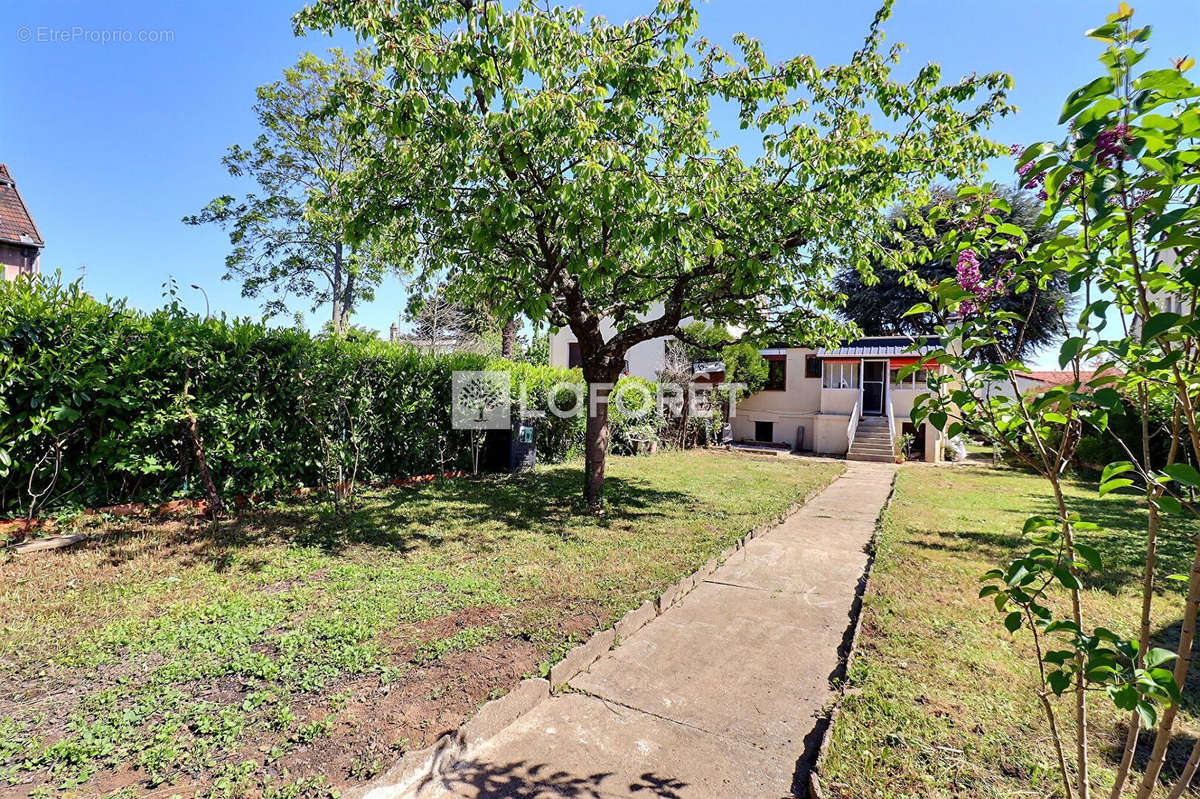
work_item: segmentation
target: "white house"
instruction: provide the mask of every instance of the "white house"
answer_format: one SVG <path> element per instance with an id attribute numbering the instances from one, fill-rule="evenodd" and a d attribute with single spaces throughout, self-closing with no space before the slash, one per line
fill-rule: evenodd
<path id="1" fill-rule="evenodd" d="M 906 336 L 862 338 L 832 349 L 795 347 L 762 350 L 769 365 L 768 387 L 738 402 L 731 424 L 734 441 L 785 444 L 799 449 L 862 460 L 890 461 L 896 459 L 895 442 L 906 431 L 916 439 L 915 449 L 928 461 L 941 461 L 944 435 L 926 422 L 917 429 L 909 419 L 915 397 L 926 391 L 926 368 L 900 379 L 900 369 L 921 362 L 921 354 L 937 349 L 934 340 L 924 339 L 914 350 L 915 339 Z M 929 363 L 929 369 L 941 368 Z"/>
<path id="2" fill-rule="evenodd" d="M 635 344 L 627 353 L 624 373 L 656 382 L 659 373 L 665 365 L 667 343 L 674 337 L 664 336 Z M 558 367 L 581 367 L 580 351 L 577 338 L 569 328 L 561 328 L 550 336 L 550 365 Z M 638 317 L 642 320 L 659 318 L 663 312 L 662 303 L 654 303 L 648 314 Z M 615 335 L 616 329 L 607 319 L 601 322 L 601 332 L 606 341 Z M 682 321 L 681 325 L 685 326 L 694 321 L 689 318 Z"/>

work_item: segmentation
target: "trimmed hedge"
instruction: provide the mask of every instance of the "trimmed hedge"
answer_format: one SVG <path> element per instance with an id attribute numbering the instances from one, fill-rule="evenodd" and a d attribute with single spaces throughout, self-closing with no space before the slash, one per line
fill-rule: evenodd
<path id="1" fill-rule="evenodd" d="M 357 464 L 359 479 L 388 479 L 468 466 L 469 438 L 450 426 L 450 388 L 452 371 L 493 367 L 488 358 L 468 353 L 434 357 L 382 342 L 313 337 L 301 330 L 272 328 L 245 320 L 200 320 L 174 303 L 149 315 L 129 309 L 122 302 L 104 303 L 54 280 L 0 283 L 0 512 L 10 514 L 72 506 L 91 506 L 202 495 L 187 427 L 187 412 L 194 413 L 207 463 L 222 495 L 269 493 L 328 483 Z M 547 451 L 565 458 L 571 445 L 547 442 Z M 568 371 L 547 369 L 558 379 L 569 379 Z"/>
<path id="2" fill-rule="evenodd" d="M 455 370 L 506 369 L 512 372 L 514 401 L 524 384 L 530 408 L 546 409 L 548 392 L 557 382 L 581 383 L 581 372 L 491 359 L 477 354 L 430 355 L 380 341 L 315 337 L 302 330 L 269 327 L 247 320 L 199 319 L 174 302 L 148 315 L 117 302 L 99 302 L 73 285 L 46 278 L 0 283 L 0 515 L 203 496 L 187 424 L 194 413 L 207 464 L 222 496 L 282 493 L 301 486 L 332 485 L 354 473 L 359 480 L 383 480 L 470 467 L 470 434 L 450 428 L 451 375 Z M 545 415 L 536 428 L 539 460 L 562 461 L 582 452 L 585 419 Z M 612 437 L 620 451 L 632 428 L 661 430 L 667 423 L 657 410 L 648 419 L 612 414 Z M 573 404 L 564 392 L 560 407 Z"/>

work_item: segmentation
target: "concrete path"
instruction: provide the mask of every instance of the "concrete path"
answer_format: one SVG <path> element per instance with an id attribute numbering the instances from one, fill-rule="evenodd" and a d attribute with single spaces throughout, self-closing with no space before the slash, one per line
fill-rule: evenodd
<path id="1" fill-rule="evenodd" d="M 570 691 L 545 701 L 434 781 L 419 785 L 414 795 L 423 799 L 505 797 L 548 799 L 552 797 L 718 799 L 775 798 L 806 794 L 807 769 L 820 736 L 822 709 L 832 697 L 829 679 L 839 666 L 839 651 L 848 640 L 852 608 L 868 557 L 864 551 L 891 488 L 895 465 L 848 462 L 846 473 L 784 524 L 754 539 L 679 602 L 570 681 Z"/>

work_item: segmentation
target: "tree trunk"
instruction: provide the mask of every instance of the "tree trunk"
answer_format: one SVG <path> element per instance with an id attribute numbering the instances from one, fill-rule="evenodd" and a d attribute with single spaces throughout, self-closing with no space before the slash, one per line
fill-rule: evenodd
<path id="1" fill-rule="evenodd" d="M 334 334 L 340 334 L 343 330 L 342 296 L 343 286 L 342 263 L 342 246 L 339 242 L 334 248 L 333 261 L 333 277 L 331 289 L 332 305 L 331 323 Z"/>
<path id="2" fill-rule="evenodd" d="M 515 354 L 517 330 L 517 321 L 515 317 L 506 321 L 502 328 L 501 351 L 501 356 L 506 359 L 511 360 Z"/>
<path id="3" fill-rule="evenodd" d="M 603 487 L 606 458 L 609 446 L 608 399 L 614 385 L 619 376 L 624 360 L 623 352 L 619 357 L 610 353 L 606 356 L 597 356 L 595 361 L 590 361 L 585 353 L 584 374 L 587 384 L 587 408 L 585 444 L 585 468 L 584 497 L 589 510 L 595 514 L 603 510 Z M 594 414 L 591 409 L 593 390 L 596 397 L 596 409 Z"/>
<path id="4" fill-rule="evenodd" d="M 585 476 L 584 495 L 587 506 L 594 513 L 601 511 L 603 506 L 603 487 L 606 459 L 609 443 L 608 412 L 607 403 L 598 403 L 595 413 L 589 412 L 586 425 L 585 458 Z M 608 391 L 599 389 L 597 396 L 606 398 Z M 589 397 L 591 390 L 591 384 L 589 384 Z"/>

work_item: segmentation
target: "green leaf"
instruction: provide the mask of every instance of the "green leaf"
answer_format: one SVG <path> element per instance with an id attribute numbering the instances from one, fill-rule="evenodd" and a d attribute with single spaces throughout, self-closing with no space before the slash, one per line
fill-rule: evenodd
<path id="1" fill-rule="evenodd" d="M 1096 549 L 1088 545 L 1076 542 L 1074 548 L 1076 553 L 1083 557 L 1084 560 L 1092 571 L 1101 571 L 1103 564 L 1101 556 Z"/>
<path id="2" fill-rule="evenodd" d="M 1005 618 L 1004 625 L 1010 633 L 1014 633 L 1021 628 L 1023 621 L 1023 614 L 1019 611 L 1015 611 L 1008 614 Z"/>
<path id="3" fill-rule="evenodd" d="M 1073 337 L 1067 339 L 1062 345 L 1060 349 L 1059 361 L 1060 367 L 1064 368 L 1077 357 L 1086 343 L 1085 339 L 1078 337 Z"/>
<path id="4" fill-rule="evenodd" d="M 1181 514 L 1183 511 L 1183 506 L 1180 501 L 1171 495 L 1163 494 L 1157 500 L 1159 511 L 1172 514 Z"/>
<path id="5" fill-rule="evenodd" d="M 1163 312 L 1155 315 L 1145 322 L 1142 327 L 1142 342 L 1146 343 L 1156 338 L 1177 325 L 1182 317 L 1177 313 Z"/>
<path id="6" fill-rule="evenodd" d="M 904 317 L 930 313 L 934 310 L 932 305 L 927 302 L 922 302 L 914 305 L 903 314 Z"/>
<path id="7" fill-rule="evenodd" d="M 1053 573 L 1062 585 L 1069 590 L 1078 590 L 1081 586 L 1077 578 L 1066 568 L 1061 566 L 1054 569 Z"/>
<path id="8" fill-rule="evenodd" d="M 1071 93 L 1068 97 L 1058 120 L 1058 124 L 1062 124 L 1074 117 L 1081 111 L 1101 96 L 1109 94 L 1114 88 L 1113 80 L 1108 75 L 1096 79 Z M 1109 26 L 1099 28 L 1087 34 L 1095 38 L 1097 34 Z"/>
<path id="9" fill-rule="evenodd" d="M 1141 720 L 1143 727 L 1150 729 L 1156 725 L 1157 717 L 1157 713 L 1155 707 L 1150 703 L 1144 700 L 1140 700 L 1137 704 L 1135 709 Z"/>
<path id="10" fill-rule="evenodd" d="M 995 228 L 996 233 L 1012 236 L 1022 240 L 1026 239 L 1026 234 L 1021 228 L 1014 224 L 1010 223 L 1002 223 Z"/>
<path id="11" fill-rule="evenodd" d="M 1109 464 L 1104 467 L 1101 477 L 1100 482 L 1103 483 L 1120 474 L 1131 471 L 1135 468 L 1131 461 L 1118 461 Z"/>
<path id="12" fill-rule="evenodd" d="M 1170 650 L 1162 648 L 1152 648 L 1146 653 L 1145 662 L 1146 668 L 1154 668 L 1175 659 L 1177 657 L 1176 653 Z"/>
<path id="13" fill-rule="evenodd" d="M 1191 487 L 1200 487 L 1200 472 L 1190 465 L 1185 463 L 1177 463 L 1163 467 L 1163 471 L 1176 481 L 1184 485 Z"/>
<path id="14" fill-rule="evenodd" d="M 1031 516 L 1024 521 L 1023 530 L 1023 534 L 1027 535 L 1031 532 L 1038 529 L 1046 527 L 1058 527 L 1059 520 L 1051 517 L 1043 516 Z"/>
<path id="15" fill-rule="evenodd" d="M 1133 480 L 1121 478 L 1102 483 L 1099 488 L 1099 495 L 1103 496 L 1115 490 L 1133 485 Z"/>
<path id="16" fill-rule="evenodd" d="M 1070 687 L 1071 681 L 1070 673 L 1060 670 L 1051 671 L 1046 677 L 1052 691 L 1059 697 Z"/>

